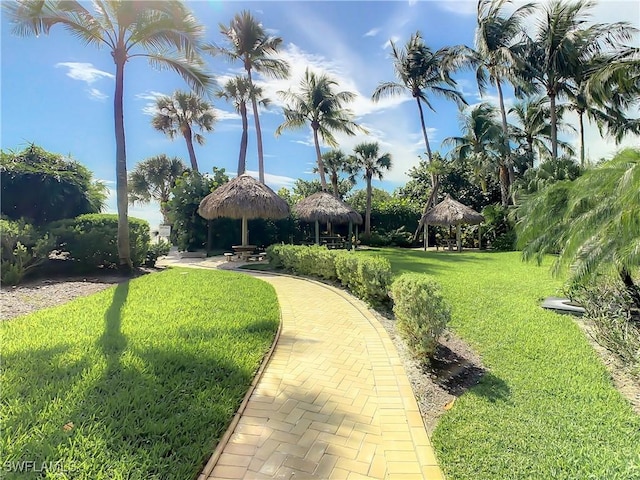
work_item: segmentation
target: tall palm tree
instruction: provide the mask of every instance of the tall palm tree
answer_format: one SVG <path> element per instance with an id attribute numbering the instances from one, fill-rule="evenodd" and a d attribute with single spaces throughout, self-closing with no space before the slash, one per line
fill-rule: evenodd
<path id="1" fill-rule="evenodd" d="M 114 120 L 116 148 L 116 177 L 118 221 L 118 251 L 120 267 L 130 269 L 132 264 L 129 241 L 127 173 L 123 106 L 124 84 L 124 71 L 127 61 L 136 57 L 147 57 L 153 66 L 173 70 L 182 76 L 192 89 L 203 92 L 212 80 L 202 68 L 202 63 L 197 53 L 203 32 L 203 28 L 183 4 L 178 0 L 156 1 L 114 1 L 94 0 L 92 12 L 76 0 L 58 1 L 19 0 L 6 5 L 15 33 L 22 36 L 48 34 L 53 26 L 60 24 L 83 43 L 97 47 L 107 46 L 115 64 Z"/>
<path id="2" fill-rule="evenodd" d="M 264 184 L 264 168 L 262 134 L 258 110 L 259 98 L 255 95 L 256 91 L 252 75 L 252 70 L 273 78 L 287 78 L 289 74 L 289 66 L 287 62 L 274 57 L 283 41 L 280 37 L 269 36 L 263 26 L 247 10 L 235 15 L 228 27 L 220 23 L 220 31 L 229 44 L 229 49 L 212 45 L 205 47 L 210 53 L 223 55 L 232 61 L 241 61 L 247 73 L 247 77 L 250 87 L 252 107 L 256 131 L 258 158 L 259 180 Z"/>
<path id="3" fill-rule="evenodd" d="M 528 168 L 534 167 L 536 155 L 539 162 L 551 156 L 551 151 L 549 145 L 551 141 L 550 110 L 548 99 L 543 96 L 535 96 L 516 103 L 508 112 L 515 117 L 516 123 L 510 123 L 510 136 L 524 148 L 528 161 Z M 566 154 L 573 155 L 574 151 L 571 145 L 567 142 L 558 139 L 558 145 Z M 560 115 L 557 120 L 557 130 L 574 130 L 572 126 L 563 122 Z"/>
<path id="4" fill-rule="evenodd" d="M 509 180 L 506 160 L 503 155 L 503 151 L 500 147 L 503 143 L 501 126 L 498 121 L 496 108 L 487 103 L 482 103 L 465 112 L 461 112 L 460 119 L 461 136 L 444 138 L 442 146 L 454 146 L 451 154 L 454 160 L 471 165 L 475 177 L 479 179 L 484 191 L 486 187 L 488 177 L 493 177 L 497 175 L 501 189 L 502 205 L 506 207 L 509 201 Z"/>
<path id="5" fill-rule="evenodd" d="M 390 153 L 379 154 L 379 142 L 364 142 L 354 146 L 354 154 L 352 164 L 354 171 L 360 170 L 364 171 L 363 176 L 366 182 L 366 196 L 365 227 L 364 234 L 368 236 L 371 232 L 371 216 L 372 178 L 375 176 L 382 180 L 384 175 L 384 171 L 390 169 L 392 165 L 392 158 Z"/>
<path id="6" fill-rule="evenodd" d="M 620 42 L 632 40 L 633 31 L 627 22 L 620 22 L 609 24 L 592 24 L 588 26 L 589 11 L 596 3 L 591 0 L 571 2 L 564 0 L 553 0 L 543 8 L 543 17 L 533 38 L 529 38 L 517 54 L 521 60 L 518 72 L 525 81 L 530 81 L 545 92 L 550 101 L 551 149 L 552 160 L 556 159 L 558 154 L 557 99 L 566 95 L 570 88 L 570 83 L 584 62 L 608 48 L 615 49 L 620 48 Z"/>
<path id="7" fill-rule="evenodd" d="M 390 41 L 395 74 L 399 82 L 384 82 L 379 84 L 372 95 L 372 100 L 377 101 L 386 96 L 400 95 L 407 90 L 415 100 L 418 108 L 429 165 L 432 161 L 432 155 L 424 118 L 423 104 L 433 111 L 435 111 L 429 100 L 428 92 L 455 102 L 460 106 L 467 104 L 461 93 L 455 89 L 456 83 L 451 76 L 453 72 L 467 62 L 468 58 L 466 49 L 462 47 L 444 47 L 434 52 L 425 44 L 420 32 L 415 32 L 401 50 L 394 42 Z M 425 207 L 425 212 L 435 201 L 439 184 L 437 173 L 431 171 L 432 191 Z"/>
<path id="8" fill-rule="evenodd" d="M 179 134 L 186 140 L 192 171 L 199 171 L 193 143 L 194 139 L 200 146 L 206 142 L 201 134 L 193 132 L 195 126 L 203 132 L 209 132 L 213 130 L 213 125 L 216 118 L 211 104 L 194 93 L 177 90 L 170 96 L 161 96 L 156 99 L 156 112 L 152 120 L 152 125 L 155 129 L 164 133 L 172 140 Z"/>
<path id="9" fill-rule="evenodd" d="M 352 184 L 355 183 L 352 174 L 352 166 L 349 157 L 340 150 L 338 149 L 334 149 L 322 154 L 322 161 L 325 172 L 328 172 L 331 180 L 333 193 L 336 198 L 340 198 L 339 185 L 339 174 L 343 172 L 350 175 L 349 180 Z M 314 174 L 318 171 L 317 166 L 314 170 Z"/>
<path id="10" fill-rule="evenodd" d="M 324 74 L 317 74 L 307 69 L 300 83 L 300 92 L 284 91 L 277 92 L 289 104 L 284 109 L 285 120 L 276 130 L 276 136 L 280 135 L 284 129 L 294 129 L 301 128 L 309 122 L 313 133 L 316 154 L 317 166 L 323 191 L 327 191 L 327 187 L 319 140 L 320 136 L 327 145 L 333 147 L 338 146 L 332 132 L 340 132 L 355 136 L 357 130 L 367 132 L 351 120 L 352 114 L 350 110 L 344 108 L 345 104 L 355 99 L 355 94 L 347 91 L 335 92 L 337 82 Z"/>
<path id="11" fill-rule="evenodd" d="M 504 80 L 513 81 L 512 68 L 515 62 L 513 48 L 523 33 L 523 20 L 533 11 L 533 4 L 525 4 L 516 9 L 509 16 L 504 16 L 504 7 L 512 4 L 512 0 L 479 0 L 477 7 L 477 25 L 475 33 L 475 57 L 474 61 L 477 65 L 476 75 L 479 91 L 482 96 L 486 92 L 488 84 L 493 84 L 497 90 L 502 124 L 502 146 L 505 165 L 509 173 L 507 191 L 510 187 L 514 180 L 513 162 L 511 156 L 509 141 L 507 117 L 502 86 Z"/>
<path id="12" fill-rule="evenodd" d="M 246 77 L 236 76 L 226 82 L 222 89 L 216 93 L 217 96 L 233 103 L 236 110 L 241 115 L 242 125 L 242 132 L 239 157 L 237 171 L 238 176 L 246 172 L 246 154 L 248 142 L 248 129 L 247 102 L 253 97 L 258 98 L 262 98 L 262 89 L 257 86 L 253 85 L 253 96 L 251 93 L 251 85 Z M 268 105 L 269 99 L 263 98 L 259 102 L 264 105 Z"/>
<path id="13" fill-rule="evenodd" d="M 169 224 L 168 207 L 169 196 L 177 178 L 178 178 L 186 171 L 186 167 L 182 161 L 176 157 L 168 158 L 164 153 L 150 158 L 137 164 L 133 171 L 129 173 L 128 185 L 129 191 L 129 203 L 133 205 L 135 202 L 144 203 L 148 203 L 153 200 L 159 202 L 164 224 Z"/>

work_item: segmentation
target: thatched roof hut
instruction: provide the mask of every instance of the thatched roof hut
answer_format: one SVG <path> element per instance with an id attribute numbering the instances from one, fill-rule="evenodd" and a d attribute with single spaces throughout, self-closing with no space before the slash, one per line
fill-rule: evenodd
<path id="1" fill-rule="evenodd" d="M 460 231 L 460 224 L 479 224 L 484 221 L 484 217 L 479 213 L 467 206 L 455 200 L 448 194 L 447 194 L 444 200 L 426 212 L 419 221 L 419 228 L 425 226 L 425 249 L 427 245 L 428 225 L 442 225 L 447 226 L 456 225 L 456 242 L 458 251 L 462 250 Z M 479 244 L 481 243 L 479 230 Z"/>
<path id="2" fill-rule="evenodd" d="M 285 200 L 280 197 L 270 188 L 247 174 L 243 174 L 221 186 L 202 200 L 197 211 L 204 219 L 212 219 L 221 217 L 242 218 L 242 245 L 247 245 L 248 241 L 247 234 L 247 220 L 258 218 L 280 219 L 289 216 L 289 207 Z"/>
<path id="3" fill-rule="evenodd" d="M 420 224 L 443 225 L 478 224 L 484 221 L 484 217 L 479 213 L 472 209 L 455 200 L 448 194 L 447 194 L 444 200 L 425 213 L 421 219 Z"/>
<path id="4" fill-rule="evenodd" d="M 341 200 L 326 192 L 318 192 L 297 203 L 294 207 L 294 211 L 301 220 L 311 222 L 317 221 L 323 223 L 345 224 L 350 222 L 356 224 L 363 224 L 362 216 Z"/>

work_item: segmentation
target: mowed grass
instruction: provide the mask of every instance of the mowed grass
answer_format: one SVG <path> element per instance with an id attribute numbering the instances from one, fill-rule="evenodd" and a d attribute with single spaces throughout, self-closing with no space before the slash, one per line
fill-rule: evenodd
<path id="1" fill-rule="evenodd" d="M 548 266 L 522 262 L 520 253 L 461 252 L 428 252 L 393 249 L 385 249 L 370 253 L 388 257 L 395 272 L 422 272 L 433 275 L 442 286 L 444 295 L 452 307 L 452 329 L 474 347 L 489 370 L 480 383 L 457 400 L 453 408 L 441 418 L 432 438 L 440 464 L 450 480 L 541 479 L 573 479 L 623 480 L 640 479 L 640 417 L 633 413 L 628 403 L 613 387 L 607 371 L 582 332 L 571 317 L 544 310 L 539 306 L 541 298 L 559 293 L 561 282 L 551 277 Z"/>
<path id="2" fill-rule="evenodd" d="M 37 473 L 10 473 L 10 462 L 33 461 L 39 470 L 42 463 L 55 465 L 46 478 L 101 479 L 191 479 L 197 476 L 237 409 L 264 355 L 271 346 L 279 321 L 279 309 L 274 289 L 266 283 L 244 275 L 226 272 L 192 269 L 173 269 L 160 273 L 147 275 L 59 307 L 45 310 L 2 323 L 2 434 L 1 441 L 4 478 L 37 478 Z"/>

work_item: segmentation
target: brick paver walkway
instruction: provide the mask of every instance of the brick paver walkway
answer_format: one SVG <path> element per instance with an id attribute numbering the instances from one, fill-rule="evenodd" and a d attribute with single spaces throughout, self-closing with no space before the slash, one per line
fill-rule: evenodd
<path id="1" fill-rule="evenodd" d="M 353 479 L 357 478 L 442 479 L 410 385 L 394 346 L 383 327 L 372 317 L 364 304 L 337 289 L 314 282 L 283 276 L 263 274 L 258 276 L 275 286 L 282 312 L 283 324 L 279 341 L 236 426 L 220 454 L 211 458 L 198 480 L 229 478 L 264 479 L 269 478 L 292 479 Z"/>

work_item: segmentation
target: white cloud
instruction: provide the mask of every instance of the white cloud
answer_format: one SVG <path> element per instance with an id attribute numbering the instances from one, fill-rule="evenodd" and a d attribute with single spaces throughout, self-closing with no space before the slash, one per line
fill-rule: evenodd
<path id="1" fill-rule="evenodd" d="M 90 98 L 100 101 L 102 101 L 108 98 L 108 95 L 95 88 L 89 88 L 88 93 L 89 91 Z"/>
<path id="2" fill-rule="evenodd" d="M 408 0 L 409 7 L 410 6 L 414 6 L 417 2 L 419 0 Z"/>
<path id="3" fill-rule="evenodd" d="M 380 28 L 372 28 L 363 35 L 365 37 L 371 37 L 375 36 L 380 32 Z"/>
<path id="4" fill-rule="evenodd" d="M 463 16 L 475 16 L 477 13 L 477 3 L 473 1 L 467 0 L 441 0 L 443 1 L 433 2 L 439 7 L 448 12 Z"/>
<path id="5" fill-rule="evenodd" d="M 381 48 L 384 49 L 391 47 L 391 43 L 397 43 L 401 37 L 394 35 L 392 37 L 383 44 L 382 44 Z"/>
<path id="6" fill-rule="evenodd" d="M 287 187 L 288 188 L 292 187 L 296 180 L 296 179 L 290 177 L 278 175 L 270 174 L 265 171 L 265 183 L 271 188 L 276 191 L 283 187 Z M 257 179 L 259 175 L 258 171 L 247 170 L 246 173 L 252 176 Z"/>
<path id="7" fill-rule="evenodd" d="M 220 121 L 233 120 L 240 120 L 241 116 L 237 113 L 219 109 L 217 108 L 213 108 L 217 121 L 222 122 Z"/>
<path id="8" fill-rule="evenodd" d="M 103 71 L 97 69 L 90 63 L 61 62 L 54 65 L 57 67 L 66 67 L 68 70 L 66 75 L 73 79 L 85 82 L 89 85 L 102 78 L 114 78 L 113 74 Z"/>

